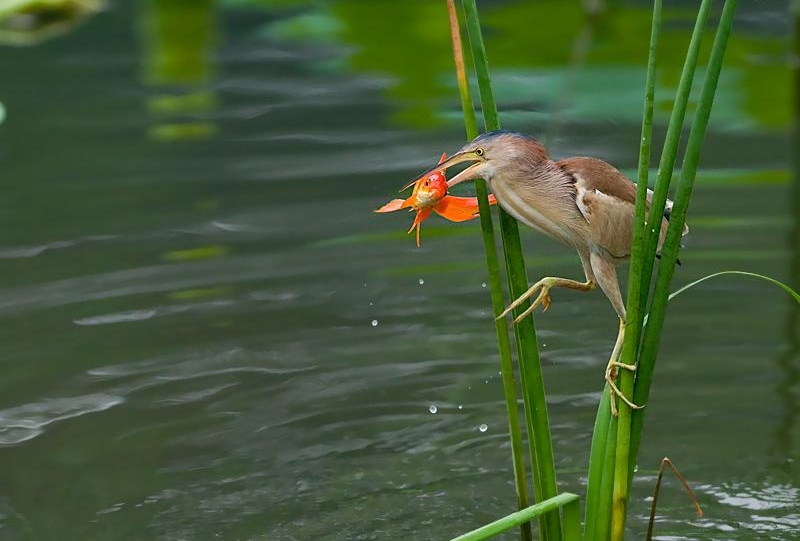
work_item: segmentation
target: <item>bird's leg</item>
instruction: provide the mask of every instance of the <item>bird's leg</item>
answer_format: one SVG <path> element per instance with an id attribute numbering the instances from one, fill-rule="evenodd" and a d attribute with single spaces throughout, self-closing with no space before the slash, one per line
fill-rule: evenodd
<path id="1" fill-rule="evenodd" d="M 600 287 L 609 299 L 619 318 L 619 330 L 613 350 L 605 371 L 605 379 L 609 386 L 610 390 L 611 412 L 614 417 L 618 416 L 617 403 L 617 397 L 633 409 L 640 409 L 644 406 L 638 406 L 625 397 L 615 383 L 618 368 L 633 371 L 637 370 L 634 364 L 626 364 L 619 361 L 625 333 L 626 312 L 620 291 L 615 267 L 613 263 L 604 258 L 600 253 L 592 252 L 589 259 L 591 267 Z"/>
<path id="2" fill-rule="evenodd" d="M 534 295 L 538 290 L 539 294 L 530 306 L 521 314 L 515 318 L 514 323 L 517 323 L 526 317 L 534 310 L 541 305 L 545 311 L 550 307 L 551 301 L 549 295 L 549 289 L 553 287 L 563 287 L 581 291 L 589 291 L 595 289 L 596 285 L 590 278 L 585 282 L 580 282 L 570 279 L 555 277 L 545 277 L 533 284 L 525 293 L 520 296 L 505 309 L 496 319 L 501 319 L 526 300 Z"/>
<path id="3" fill-rule="evenodd" d="M 619 362 L 619 358 L 624 339 L 625 329 L 625 321 L 620 318 L 619 330 L 613 350 L 605 371 L 605 379 L 611 390 L 610 394 L 611 412 L 614 417 L 618 416 L 616 401 L 617 396 L 632 409 L 641 409 L 645 406 L 639 406 L 630 401 L 619 389 L 616 385 L 617 369 L 620 368 L 631 371 L 636 371 L 636 365 Z"/>

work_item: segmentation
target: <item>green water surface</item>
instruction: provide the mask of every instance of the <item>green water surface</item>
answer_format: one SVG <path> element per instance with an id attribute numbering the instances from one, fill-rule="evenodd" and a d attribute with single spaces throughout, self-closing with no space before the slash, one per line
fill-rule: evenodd
<path id="1" fill-rule="evenodd" d="M 119 0 L 63 22 L 56 32 L 2 45 L 0 152 L 0 459 L 0 539 L 73 540 L 206 539 L 321 540 L 446 539 L 513 511 L 515 500 L 497 355 L 478 223 L 450 224 L 435 216 L 423 225 L 421 249 L 405 234 L 411 215 L 372 213 L 416 174 L 464 143 L 443 2 Z M 677 482 L 666 482 L 655 530 L 661 539 L 799 539 L 800 527 L 800 310 L 787 295 L 764 283 L 726 275 L 674 300 L 667 318 L 631 504 L 630 539 L 643 539 L 658 461 L 668 455 L 692 484 L 707 515 L 697 519 Z M 800 286 L 800 195 L 792 20 L 786 2 L 742 1 L 712 118 L 674 288 L 724 268 L 759 272 Z M 648 2 L 610 2 L 604 16 L 588 17 L 578 1 L 480 1 L 503 124 L 542 138 L 555 156 L 594 155 L 630 172 L 636 164 L 649 16 Z M 618 322 L 603 294 L 556 291 L 551 310 L 537 318 L 561 489 L 583 494 L 592 424 Z M 697 2 L 667 2 L 658 94 L 656 139 L 659 146 Z M 527 228 L 523 234 L 530 275 L 582 276 L 576 254 Z"/>

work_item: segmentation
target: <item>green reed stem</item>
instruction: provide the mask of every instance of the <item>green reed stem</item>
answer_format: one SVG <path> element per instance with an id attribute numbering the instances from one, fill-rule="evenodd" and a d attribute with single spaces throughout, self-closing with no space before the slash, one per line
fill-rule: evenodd
<path id="1" fill-rule="evenodd" d="M 533 318 L 529 317 L 514 327 L 524 400 L 534 486 L 536 498 L 540 501 L 555 497 L 558 493 L 552 444 L 540 361 Z M 475 0 L 463 0 L 465 17 L 480 94 L 485 126 L 487 130 L 495 130 L 500 128 L 496 105 L 493 97 L 491 81 Z M 503 244 L 510 294 L 511 298 L 516 298 L 527 290 L 528 284 L 517 221 L 498 207 L 501 237 Z M 555 513 L 549 513 L 539 518 L 540 534 L 545 541 L 557 541 L 561 539 L 560 517 Z M 526 302 L 514 313 L 519 313 L 530 304 Z"/>
<path id="2" fill-rule="evenodd" d="M 690 132 L 676 193 L 675 199 L 657 276 L 647 325 L 645 329 L 634 391 L 634 402 L 645 403 L 648 398 L 668 300 L 670 283 L 673 275 L 683 229 L 704 139 L 730 33 L 738 0 L 726 0 L 723 9 L 714 41 L 693 125 Z M 632 472 L 640 443 L 645 411 L 637 409 L 632 415 L 631 450 L 628 471 Z"/>
<path id="3" fill-rule="evenodd" d="M 604 539 L 605 533 L 601 536 L 599 533 L 600 529 L 599 521 L 601 516 L 610 516 L 610 509 L 607 497 L 602 504 L 603 497 L 602 490 L 604 472 L 608 469 L 605 460 L 611 421 L 609 396 L 611 390 L 607 384 L 602 392 L 595 422 L 591 444 L 585 508 L 585 540 Z M 600 509 L 601 504 L 606 506 L 601 514 Z"/>
<path id="4" fill-rule="evenodd" d="M 662 0 L 654 0 L 650 40 L 638 168 L 637 188 L 633 228 L 633 239 L 626 307 L 628 307 L 624 340 L 621 355 L 621 362 L 634 363 L 638 349 L 643 315 L 641 310 L 643 293 L 646 298 L 647 292 L 641 290 L 643 259 L 642 254 L 645 235 L 645 217 L 649 167 L 651 154 L 652 131 L 655 88 L 656 56 L 661 24 Z M 619 400 L 619 413 L 615 459 L 612 501 L 611 540 L 622 541 L 624 537 L 624 530 L 630 484 L 628 473 L 630 450 L 631 409 L 623 402 Z M 619 370 L 619 389 L 627 397 L 633 396 L 634 376 L 632 372 L 625 370 Z"/>
<path id="5" fill-rule="evenodd" d="M 641 291 L 649 292 L 640 299 L 640 314 L 644 314 L 650 289 L 657 246 L 660 230 L 658 226 L 661 222 L 669 188 L 677 156 L 677 152 L 698 59 L 702 36 L 713 0 L 703 0 L 700 6 L 681 75 L 668 126 L 665 142 L 662 151 L 656 183 L 650 207 L 647 223 L 652 225 L 647 232 L 642 253 Z"/>
<path id="6" fill-rule="evenodd" d="M 645 227 L 644 222 L 646 190 L 652 128 L 652 104 L 654 93 L 655 52 L 660 30 L 661 2 L 654 4 L 642 131 L 636 204 L 634 220 L 632 254 L 627 307 L 626 332 L 621 358 L 623 362 L 631 363 L 636 361 L 649 294 L 662 218 L 697 62 L 702 34 L 712 4 L 712 0 L 703 0 L 700 7 L 681 76 L 668 128 L 647 224 L 659 224 Z M 617 424 L 610 418 L 604 405 L 599 407 L 595 434 L 600 434 L 603 426 L 609 426 L 605 446 L 593 445 L 590 466 L 604 456 L 609 458 L 598 482 L 597 474 L 589 480 L 590 486 L 587 490 L 592 496 L 591 506 L 587 495 L 587 518 L 586 539 L 606 540 L 609 535 L 605 518 L 611 515 L 611 538 L 617 541 L 623 539 L 627 502 L 630 484 L 630 464 L 635 462 L 637 447 L 633 446 L 632 421 L 634 413 L 625 405 L 620 402 L 620 418 Z M 633 375 L 621 370 L 619 385 L 626 396 L 631 396 L 634 385 Z M 591 483 L 599 483 L 601 488 L 591 487 Z M 597 517 L 588 517 L 589 512 L 597 513 Z M 609 477 L 612 481 L 609 489 Z"/>
<path id="7" fill-rule="evenodd" d="M 520 524 L 527 523 L 534 518 L 552 514 L 557 515 L 557 510 L 562 507 L 565 517 L 565 523 L 569 523 L 571 527 L 566 530 L 567 536 L 565 541 L 579 541 L 579 530 L 580 522 L 579 509 L 576 505 L 579 499 L 577 495 L 565 492 L 559 495 L 508 515 L 484 526 L 455 538 L 450 541 L 483 541 L 491 538 Z"/>
<path id="8" fill-rule="evenodd" d="M 495 327 L 500 357 L 501 376 L 503 384 L 512 454 L 513 470 L 517 497 L 518 509 L 522 510 L 528 507 L 529 500 L 523 447 L 509 335 L 504 321 L 495 319 Z M 481 180 L 476 186 L 479 205 L 481 227 L 484 243 L 492 310 L 495 316 L 502 312 L 504 304 L 500 267 L 497 251 L 486 183 Z M 461 36 L 456 8 L 454 0 L 447 0 L 453 49 L 453 55 L 460 98 L 464 117 L 467 139 L 471 140 L 478 135 L 477 121 L 470 94 L 469 85 L 465 69 Z M 526 541 L 532 539 L 531 524 L 527 521 L 521 524 L 521 538 Z"/>
<path id="9" fill-rule="evenodd" d="M 605 453 L 603 460 L 604 464 L 599 491 L 601 496 L 600 505 L 598 508 L 598 515 L 596 519 L 596 535 L 591 538 L 587 536 L 587 539 L 594 539 L 603 540 L 608 539 L 612 519 L 611 496 L 613 490 L 614 474 L 614 470 L 613 466 L 615 457 L 617 444 L 616 435 L 618 428 L 618 420 L 609 414 L 609 419 L 606 428 L 607 431 Z"/>

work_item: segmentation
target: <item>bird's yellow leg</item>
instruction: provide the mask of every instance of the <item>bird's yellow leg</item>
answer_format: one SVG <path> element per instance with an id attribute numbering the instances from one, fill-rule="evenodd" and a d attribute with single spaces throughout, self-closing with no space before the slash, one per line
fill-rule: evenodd
<path id="1" fill-rule="evenodd" d="M 508 306 L 496 319 L 501 319 L 527 299 L 531 297 L 539 291 L 539 294 L 530 306 L 521 314 L 515 318 L 514 323 L 517 323 L 529 315 L 530 313 L 541 305 L 545 311 L 550 307 L 551 301 L 549 295 L 549 289 L 553 287 L 562 287 L 582 291 L 589 291 L 596 288 L 595 282 L 591 280 L 584 282 L 563 278 L 555 277 L 545 277 L 534 284 L 524 293 Z"/>
<path id="2" fill-rule="evenodd" d="M 618 412 L 616 402 L 617 397 L 633 409 L 642 409 L 644 406 L 637 405 L 630 401 L 619 389 L 615 383 L 617 375 L 617 368 L 633 371 L 636 371 L 636 365 L 627 364 L 619 362 L 619 358 L 624 339 L 625 329 L 625 324 L 624 320 L 620 319 L 619 329 L 616 341 L 610 358 L 605 371 L 605 381 L 609 384 L 610 390 L 611 413 L 614 417 L 618 417 Z"/>

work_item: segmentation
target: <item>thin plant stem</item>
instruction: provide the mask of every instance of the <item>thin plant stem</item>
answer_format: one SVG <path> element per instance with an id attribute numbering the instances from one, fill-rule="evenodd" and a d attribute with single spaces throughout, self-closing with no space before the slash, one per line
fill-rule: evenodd
<path id="1" fill-rule="evenodd" d="M 695 494 L 685 479 L 676 467 L 668 457 L 664 457 L 661 462 L 652 500 L 647 532 L 645 539 L 647 541 L 652 541 L 657 504 L 660 493 L 660 489 L 666 465 L 670 467 L 676 477 L 683 486 L 687 493 L 692 503 L 698 517 L 703 517 L 703 512 Z"/>
<path id="2" fill-rule="evenodd" d="M 657 276 L 647 325 L 644 331 L 638 371 L 634 389 L 634 401 L 645 403 L 648 398 L 668 300 L 670 283 L 673 275 L 683 229 L 708 122 L 715 95 L 738 0 L 726 0 L 719 22 L 698 104 L 694 122 L 690 132 L 676 192 L 675 199 Z M 633 469 L 640 442 L 644 418 L 644 410 L 637 410 L 632 413 L 631 446 L 629 469 Z"/>
<path id="3" fill-rule="evenodd" d="M 527 508 L 529 499 L 523 447 L 509 335 L 504 321 L 494 319 L 500 357 L 500 363 L 512 453 L 513 470 L 517 497 L 518 509 Z M 481 226 L 484 243 L 492 310 L 495 316 L 503 311 L 504 301 L 499 263 L 487 190 L 485 184 L 478 194 Z M 456 8 L 454 0 L 447 0 L 456 74 L 464 117 L 467 138 L 471 140 L 478 135 L 476 115 L 472 103 L 464 62 L 462 43 Z M 521 538 L 526 541 L 533 539 L 529 521 L 521 524 Z"/>
<path id="4" fill-rule="evenodd" d="M 642 291 L 641 275 L 643 266 L 642 245 L 645 234 L 645 216 L 649 166 L 651 154 L 652 131 L 656 73 L 656 55 L 661 26 L 662 0 L 654 0 L 645 90 L 645 94 L 638 168 L 637 189 L 633 227 L 633 239 L 627 298 L 627 319 L 630 323 L 626 328 L 621 357 L 622 362 L 635 363 L 640 336 L 642 316 L 641 309 L 641 297 L 647 295 L 647 291 Z M 612 510 L 611 539 L 615 541 L 623 541 L 628 497 L 630 485 L 628 470 L 630 447 L 631 410 L 629 406 L 620 400 L 614 475 Z M 634 374 L 626 370 L 620 370 L 619 389 L 626 396 L 633 396 Z"/>
<path id="5" fill-rule="evenodd" d="M 458 12 L 455 4 L 455 0 L 446 0 L 450 27 L 453 52 L 454 65 L 456 74 L 456 78 L 464 119 L 467 141 L 475 138 L 478 134 L 478 128 L 477 119 L 473 105 L 469 86 L 469 82 L 465 67 L 463 45 L 458 16 Z M 495 260 L 498 259 L 494 250 Z"/>
<path id="6" fill-rule="evenodd" d="M 529 317 L 514 327 L 525 409 L 535 496 L 540 501 L 555 497 L 558 492 L 551 436 L 540 361 L 533 318 Z M 487 130 L 495 130 L 500 128 L 496 105 L 493 97 L 491 81 L 475 0 L 463 0 L 464 12 L 479 89 L 485 126 Z M 501 237 L 503 244 L 510 296 L 516 298 L 526 291 L 528 285 L 517 221 L 498 207 Z M 540 517 L 539 523 L 541 536 L 544 541 L 559 541 L 561 537 L 560 517 L 553 512 Z M 485 185 L 483 181 L 476 183 L 476 190 Z M 530 304 L 526 302 L 517 310 L 523 310 Z"/>
<path id="7" fill-rule="evenodd" d="M 703 0 L 700 6 L 679 82 L 659 165 L 658 173 L 647 221 L 651 226 L 647 231 L 642 252 L 641 291 L 650 292 L 655 256 L 660 229 L 658 226 L 661 222 L 674 167 L 677 157 L 677 151 L 697 64 L 702 35 L 705 27 L 713 0 Z M 644 316 L 648 296 L 644 294 L 640 300 L 640 313 Z"/>
<path id="8" fill-rule="evenodd" d="M 756 273 L 736 270 L 721 271 L 705 276 L 686 285 L 671 293 L 668 298 L 669 301 L 691 288 L 707 280 L 725 275 L 741 275 L 760 279 L 772 284 L 782 289 L 790 295 L 796 302 L 800 304 L 800 294 L 788 285 L 773 278 Z"/>

